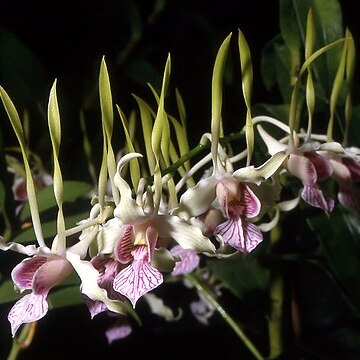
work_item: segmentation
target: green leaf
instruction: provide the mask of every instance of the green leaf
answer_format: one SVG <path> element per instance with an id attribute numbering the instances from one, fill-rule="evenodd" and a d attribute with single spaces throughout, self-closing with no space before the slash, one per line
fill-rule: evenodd
<path id="1" fill-rule="evenodd" d="M 47 299 L 49 304 L 50 309 L 55 309 L 64 307 L 77 305 L 84 304 L 79 287 L 80 286 L 69 286 L 61 289 L 50 292 L 50 293 Z"/>
<path id="2" fill-rule="evenodd" d="M 16 236 L 11 240 L 20 243 L 31 243 L 35 241 L 35 234 L 33 230 L 33 227 L 29 227 Z M 42 223 L 44 238 L 50 238 L 54 236 L 57 232 L 57 220 Z M 89 212 L 85 212 L 66 217 L 65 220 L 66 229 L 73 227 L 81 220 L 88 218 Z"/>
<path id="3" fill-rule="evenodd" d="M 18 300 L 22 295 L 14 290 L 14 285 L 12 281 L 13 280 L 6 280 L 0 284 L 0 304 L 2 304 Z"/>
<path id="4" fill-rule="evenodd" d="M 305 32 L 303 21 L 299 17 L 299 6 L 298 1 L 280 0 L 280 9 L 279 13 L 280 19 L 280 29 L 282 38 L 286 46 L 289 51 L 290 69 L 290 75 L 292 78 L 296 77 L 296 72 L 300 65 L 301 61 L 301 47 L 304 42 Z M 305 3 L 307 7 L 307 0 L 301 2 Z"/>
<path id="5" fill-rule="evenodd" d="M 92 188 L 92 184 L 86 182 L 76 181 L 64 181 L 63 196 L 63 202 L 73 202 L 79 198 L 84 196 L 90 192 Z M 39 211 L 40 213 L 57 206 L 52 185 L 44 188 L 37 193 L 37 199 Z M 20 220 L 23 221 L 30 217 L 30 211 L 29 204 L 26 202 L 20 214 Z"/>
<path id="6" fill-rule="evenodd" d="M 351 230 L 350 224 L 348 224 L 348 213 L 344 210 L 337 207 L 328 219 L 326 216 L 314 216 L 307 219 L 308 223 L 324 249 L 329 265 L 333 273 L 335 278 L 340 286 L 343 294 L 348 301 L 348 303 L 354 311 L 360 312 L 360 287 L 357 286 L 360 273 L 360 234 Z"/>
<path id="7" fill-rule="evenodd" d="M 212 259 L 207 260 L 208 267 L 224 284 L 235 296 L 247 303 L 259 307 L 265 311 L 267 304 L 267 293 L 269 285 L 269 279 L 270 273 L 268 269 L 261 265 L 257 258 L 252 254 L 244 256 L 239 254 L 230 258 L 218 260 Z"/>
<path id="8" fill-rule="evenodd" d="M 296 32 L 301 35 L 302 45 L 305 45 L 305 40 L 307 17 L 310 8 L 313 10 L 315 21 L 318 44 L 318 49 L 333 41 L 343 37 L 344 36 L 341 7 L 338 0 L 281 0 L 286 11 L 280 14 L 282 21 L 288 23 L 287 27 L 282 29 L 282 36 L 288 38 L 290 37 L 299 39 L 298 35 L 295 35 Z M 342 49 L 335 49 L 323 56 L 316 67 L 317 80 L 321 80 L 322 86 L 326 94 L 330 93 L 332 85 L 332 80 L 337 68 L 340 55 Z M 294 25 L 298 26 L 298 30 L 294 29 Z"/>
<path id="9" fill-rule="evenodd" d="M 276 85 L 280 92 L 284 103 L 289 103 L 292 88 L 290 78 L 291 71 L 290 56 L 289 50 L 284 44 L 280 36 L 276 36 L 273 40 L 266 44 L 262 50 L 261 63 L 261 72 L 264 83 L 267 89 L 270 90 Z"/>

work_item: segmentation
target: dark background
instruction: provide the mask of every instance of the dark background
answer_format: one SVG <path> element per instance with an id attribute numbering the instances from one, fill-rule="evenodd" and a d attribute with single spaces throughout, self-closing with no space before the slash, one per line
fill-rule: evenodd
<path id="1" fill-rule="evenodd" d="M 0 52 L 0 83 L 13 98 L 18 109 L 29 109 L 33 126 L 31 142 L 34 150 L 43 153 L 49 146 L 44 112 L 52 83 L 57 77 L 59 101 L 64 133 L 62 159 L 64 178 L 87 178 L 83 159 L 77 150 L 80 146 L 79 110 L 84 109 L 87 116 L 91 136 L 96 145 L 100 125 L 97 92 L 97 80 L 101 57 L 105 56 L 109 70 L 114 99 L 128 114 L 136 105 L 131 92 L 151 100 L 151 94 L 146 85 L 148 81 L 158 88 L 168 52 L 173 59 L 171 81 L 183 95 L 187 111 L 191 144 L 196 145 L 202 133 L 209 130 L 210 120 L 211 73 L 217 49 L 227 35 L 240 29 L 244 34 L 251 49 L 254 71 L 254 84 L 253 101 L 277 100 L 277 92 L 268 93 L 262 84 L 259 70 L 261 48 L 279 32 L 278 17 L 278 0 L 265 1 L 255 0 L 247 2 L 233 0 L 213 1 L 167 1 L 164 8 L 155 19 L 149 20 L 154 1 L 133 1 L 139 11 L 143 28 L 142 36 L 124 60 L 120 57 L 129 40 L 131 26 L 126 15 L 129 1 L 75 2 L 47 2 L 0 0 L 0 41 L 13 36 L 31 52 L 33 62 L 27 62 L 28 57 L 12 57 L 12 53 Z M 251 357 L 228 327 L 215 314 L 209 327 L 201 326 L 188 313 L 181 322 L 168 324 L 154 316 L 148 315 L 143 304 L 144 328 L 136 328 L 132 337 L 108 346 L 103 331 L 109 323 L 105 315 L 91 321 L 85 306 L 51 311 L 38 325 L 38 331 L 33 345 L 19 359 L 76 359 L 112 356 L 121 358 L 140 359 L 139 352 L 148 358 L 205 358 L 246 359 Z M 225 115 L 229 131 L 238 129 L 243 108 L 239 82 L 229 82 L 224 102 Z M 225 293 L 227 304 L 231 311 L 249 326 L 250 335 L 256 343 L 265 325 L 243 305 Z M 0 359 L 4 358 L 10 347 L 10 328 L 6 318 L 10 305 L 0 307 Z M 357 45 L 360 41 L 354 1 L 342 1 L 344 22 L 351 29 Z M 195 295 L 173 286 L 168 303 L 175 307 Z M 2 120 L 1 127 L 7 146 L 13 141 L 12 134 Z M 267 344 L 258 344 L 265 352 Z M 119 132 L 119 144 L 124 140 Z M 238 76 L 238 70 L 234 69 L 234 76 Z M 4 63 L 12 66 L 4 68 Z"/>

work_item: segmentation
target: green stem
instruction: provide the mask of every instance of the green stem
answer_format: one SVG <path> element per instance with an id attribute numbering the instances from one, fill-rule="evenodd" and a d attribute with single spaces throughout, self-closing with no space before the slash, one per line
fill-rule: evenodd
<path id="1" fill-rule="evenodd" d="M 256 359 L 260 360 L 264 360 L 264 358 L 257 349 L 251 341 L 246 335 L 239 325 L 223 307 L 218 301 L 216 297 L 206 284 L 193 274 L 187 274 L 185 276 L 205 298 L 216 310 L 232 329 Z"/>
<path id="2" fill-rule="evenodd" d="M 283 321 L 282 317 L 283 311 L 283 298 L 284 284 L 282 275 L 276 270 L 273 270 L 271 274 L 270 287 L 270 310 L 268 326 L 269 334 L 269 358 L 275 358 L 282 353 L 283 349 L 283 338 L 282 334 L 283 326 L 282 327 Z M 273 248 L 277 245 L 281 237 L 281 231 L 279 225 L 271 231 L 270 241 Z"/>
<path id="3" fill-rule="evenodd" d="M 198 145 L 182 156 L 173 164 L 167 168 L 162 172 L 162 176 L 169 174 L 173 175 L 176 173 L 177 169 L 181 167 L 185 163 L 191 159 L 205 150 L 210 148 L 210 141 L 205 143 L 199 143 Z M 222 137 L 219 141 L 221 145 L 225 145 L 230 143 L 235 140 L 239 139 L 245 135 L 245 130 L 243 129 L 238 132 L 229 134 L 229 135 Z"/>
<path id="4" fill-rule="evenodd" d="M 23 326 L 19 336 L 18 337 L 13 339 L 13 341 L 11 349 L 9 354 L 7 360 L 16 360 L 20 352 L 30 346 L 35 332 L 36 326 L 36 322 L 28 324 L 26 324 Z"/>

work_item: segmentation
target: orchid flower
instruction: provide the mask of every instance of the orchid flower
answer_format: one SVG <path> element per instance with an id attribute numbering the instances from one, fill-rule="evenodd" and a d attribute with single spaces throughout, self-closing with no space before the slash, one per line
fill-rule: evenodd
<path id="1" fill-rule="evenodd" d="M 359 185 L 360 179 L 360 163 L 359 159 L 360 149 L 353 147 L 349 148 L 345 148 L 343 154 L 337 154 L 337 156 L 333 156 L 330 160 L 333 170 L 332 176 L 337 182 L 339 186 L 338 197 L 339 202 L 345 207 L 356 212 L 360 210 L 360 189 Z"/>
<path id="2" fill-rule="evenodd" d="M 26 175 L 25 170 L 23 166 L 18 159 L 10 155 L 6 155 L 7 169 L 9 172 L 14 174 L 14 178 L 12 187 L 12 191 L 14 198 L 14 200 L 18 202 L 18 205 L 16 206 L 15 213 L 19 214 L 24 204 L 28 199 L 26 187 Z M 31 170 L 34 181 L 34 185 L 37 191 L 43 188 L 52 184 L 53 180 L 51 176 L 43 167 L 41 161 L 38 156 L 33 153 L 31 153 L 35 163 Z"/>
<path id="3" fill-rule="evenodd" d="M 323 154 L 324 151 L 331 151 L 338 152 L 341 145 L 337 143 L 320 143 L 316 141 L 308 141 L 300 145 L 299 140 L 296 134 L 293 136 L 295 137 L 294 145 L 289 145 L 277 140 L 265 131 L 261 125 L 258 125 L 257 128 L 261 137 L 266 144 L 269 154 L 272 155 L 279 151 L 284 151 L 289 155 L 283 165 L 286 170 L 301 181 L 303 186 L 301 192 L 301 197 L 305 202 L 314 207 L 321 208 L 328 216 L 334 208 L 334 199 L 328 196 L 320 187 L 319 182 L 327 179 L 332 175 L 333 167 L 330 162 Z"/>
<path id="4" fill-rule="evenodd" d="M 195 187 L 190 188 L 181 196 L 179 205 L 172 213 L 187 219 L 202 216 L 214 208 L 220 209 L 226 221 L 216 225 L 214 233 L 220 241 L 231 246 L 238 251 L 245 253 L 252 251 L 263 239 L 262 232 L 250 221 L 259 215 L 261 208 L 261 202 L 252 188 L 253 184 L 260 185 L 262 181 L 271 177 L 281 165 L 287 156 L 284 152 L 279 152 L 262 165 L 257 168 L 251 165 L 234 171 L 232 164 L 224 150 L 219 144 L 220 134 L 222 126 L 221 116 L 222 100 L 222 78 L 230 37 L 229 35 L 224 41 L 219 50 L 214 64 L 212 87 L 212 107 L 211 134 L 206 135 L 211 141 L 211 156 L 213 164 L 212 174 L 201 179 Z M 248 78 L 243 80 L 243 86 L 245 98 L 248 109 L 248 114 L 246 122 L 246 130 L 248 163 L 250 159 L 254 140 L 249 106 L 250 89 L 252 74 L 248 74 Z M 249 51 L 241 32 L 239 39 L 240 50 L 246 54 L 241 56 L 242 64 L 249 61 Z"/>
<path id="5" fill-rule="evenodd" d="M 108 221 L 104 228 L 100 237 L 103 243 L 100 253 L 108 253 L 113 249 L 113 256 L 117 262 L 123 266 L 114 278 L 113 285 L 114 290 L 127 297 L 135 308 L 136 303 L 141 296 L 153 290 L 163 282 L 163 274 L 154 265 L 159 257 L 165 257 L 172 265 L 168 268 L 170 272 L 175 263 L 173 256 L 164 248 L 160 249 L 162 241 L 165 245 L 167 240 L 172 239 L 179 243 L 185 249 L 192 249 L 197 252 L 215 253 L 215 247 L 201 232 L 198 228 L 175 216 L 158 212 L 159 206 L 154 203 L 153 194 L 150 189 L 144 194 L 139 193 L 137 197 L 133 200 L 131 188 L 121 176 L 121 170 L 130 160 L 143 156 L 137 153 L 131 153 L 124 156 L 118 163 L 118 169 L 114 181 L 120 192 L 120 201 L 114 212 L 115 218 Z"/>
<path id="6" fill-rule="evenodd" d="M 29 256 L 14 268 L 11 274 L 14 284 L 21 291 L 30 290 L 30 292 L 17 301 L 10 311 L 8 316 L 11 326 L 13 337 L 21 324 L 37 321 L 45 316 L 48 310 L 47 296 L 50 290 L 61 282 L 75 269 L 81 280 L 81 292 L 94 301 L 101 301 L 106 304 L 108 309 L 119 313 L 125 313 L 125 305 L 121 302 L 109 299 L 106 290 L 100 288 L 97 282 L 99 273 L 90 262 L 85 260 L 89 246 L 94 240 L 98 232 L 97 225 L 103 221 L 103 216 L 99 215 L 72 229 L 65 230 L 64 216 L 62 211 L 63 183 L 58 158 L 58 154 L 61 136 L 60 121 L 56 92 L 56 80 L 50 92 L 48 108 L 49 131 L 53 148 L 54 168 L 53 184 L 55 198 L 58 206 L 57 233 L 53 240 L 50 248 L 46 245 L 43 235 L 35 191 L 35 186 L 27 156 L 23 129 L 16 109 L 7 93 L 0 86 L 0 96 L 10 120 L 20 145 L 26 176 L 26 187 L 34 230 L 38 245 L 30 245 L 26 246 L 13 242 L 6 242 L 1 236 L 0 241 L 0 250 L 13 250 Z M 89 229 L 79 239 L 77 243 L 70 247 L 66 247 L 66 237 L 75 234 L 84 229 Z"/>

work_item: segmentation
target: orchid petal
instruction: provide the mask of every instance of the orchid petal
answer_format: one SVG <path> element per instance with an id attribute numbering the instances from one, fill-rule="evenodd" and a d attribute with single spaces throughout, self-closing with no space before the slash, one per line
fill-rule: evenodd
<path id="1" fill-rule="evenodd" d="M 341 189 L 338 193 L 338 199 L 341 204 L 348 209 L 355 211 L 360 211 L 360 190 L 358 187 L 352 186 L 345 189 Z"/>
<path id="2" fill-rule="evenodd" d="M 37 270 L 34 275 L 32 288 L 35 295 L 47 294 L 50 289 L 58 284 L 68 276 L 72 272 L 72 267 L 70 263 L 65 259 L 57 256 L 49 259 L 43 264 Z"/>
<path id="3" fill-rule="evenodd" d="M 108 295 L 109 299 L 123 301 L 123 296 L 114 290 L 112 285 L 115 277 L 118 271 L 118 262 L 108 257 L 100 256 L 96 256 L 90 261 L 96 270 L 100 271 L 100 274 L 98 278 L 98 283 L 100 287 L 106 290 Z M 108 310 L 106 306 L 103 302 L 99 301 L 94 301 L 84 295 L 84 300 L 87 305 L 92 318 L 98 314 Z"/>
<path id="4" fill-rule="evenodd" d="M 201 323 L 205 325 L 208 325 L 209 323 L 208 319 L 213 315 L 215 311 L 213 307 L 207 302 L 200 300 L 199 301 L 195 301 L 190 304 L 190 309 L 196 319 Z"/>
<path id="5" fill-rule="evenodd" d="M 119 205 L 115 208 L 114 212 L 114 216 L 118 218 L 123 224 L 142 222 L 143 222 L 143 219 L 146 215 L 143 209 L 138 205 L 134 199 L 127 199 L 121 198 Z"/>
<path id="6" fill-rule="evenodd" d="M 280 217 L 280 210 L 279 206 L 275 206 L 275 214 L 271 221 L 267 223 L 262 223 L 258 225 L 258 229 L 263 232 L 267 232 L 271 230 L 276 226 L 279 221 Z"/>
<path id="7" fill-rule="evenodd" d="M 257 126 L 258 131 L 268 150 L 268 153 L 272 156 L 279 152 L 285 152 L 287 148 L 287 145 L 280 142 L 274 138 L 265 131 L 261 125 Z"/>
<path id="8" fill-rule="evenodd" d="M 99 273 L 93 266 L 90 262 L 81 260 L 80 259 L 79 255 L 67 251 L 66 257 L 72 265 L 75 270 L 78 274 L 82 282 L 81 286 L 81 290 L 83 294 L 87 296 L 91 299 L 95 301 L 100 301 L 104 303 L 109 310 L 117 313 L 124 314 L 126 311 L 125 304 L 119 301 L 109 299 L 106 290 L 99 287 L 98 282 Z"/>
<path id="9" fill-rule="evenodd" d="M 125 165 L 133 159 L 136 158 L 141 157 L 143 156 L 139 153 L 129 153 L 125 155 L 119 160 L 117 167 L 117 171 L 114 177 L 114 182 L 115 184 L 118 188 L 120 192 L 122 202 L 123 201 L 127 201 L 128 199 L 132 199 L 132 192 L 130 187 L 126 181 L 121 177 L 121 171 Z"/>
<path id="10" fill-rule="evenodd" d="M 246 222 L 240 218 L 238 219 L 230 219 L 223 223 L 218 226 L 215 230 L 215 235 L 220 235 L 223 241 L 237 250 L 243 253 L 247 253 L 252 251 L 263 239 L 261 231 L 254 224 Z"/>
<path id="11" fill-rule="evenodd" d="M 114 325 L 107 330 L 106 330 L 105 334 L 108 342 L 110 344 L 116 340 L 120 340 L 128 336 L 132 333 L 132 329 L 131 325 L 127 322 L 123 321 L 119 321 Z"/>
<path id="12" fill-rule="evenodd" d="M 200 261 L 200 257 L 196 254 L 196 252 L 190 249 L 184 249 L 179 245 L 172 247 L 170 251 L 174 255 L 175 255 L 179 256 L 180 260 L 181 261 L 176 262 L 174 270 L 172 271 L 172 275 L 176 276 L 177 275 L 185 274 L 190 273 L 195 270 L 198 266 Z"/>
<path id="13" fill-rule="evenodd" d="M 109 254 L 113 252 L 115 244 L 118 239 L 121 235 L 123 226 L 116 217 L 108 221 L 100 227 L 100 231 L 98 233 L 97 237 L 97 241 L 99 249 L 99 254 Z"/>
<path id="14" fill-rule="evenodd" d="M 278 152 L 269 159 L 262 165 L 256 168 L 254 166 L 250 166 L 238 169 L 233 174 L 234 177 L 243 182 L 246 182 L 260 184 L 263 180 L 267 179 L 273 175 L 282 165 L 285 160 L 289 155 L 284 152 Z"/>
<path id="15" fill-rule="evenodd" d="M 144 295 L 144 299 L 148 302 L 150 309 L 152 313 L 162 317 L 163 318 L 167 321 L 177 321 L 182 316 L 182 312 L 180 308 L 178 311 L 179 312 L 177 316 L 174 315 L 174 313 L 171 308 L 165 305 L 163 300 L 157 297 L 154 293 L 148 293 Z"/>
<path id="16" fill-rule="evenodd" d="M 314 207 L 321 208 L 328 215 L 331 213 L 334 207 L 334 199 L 333 199 L 324 195 L 322 190 L 316 185 L 305 185 L 301 193 L 301 196 L 305 202 Z"/>
<path id="17" fill-rule="evenodd" d="M 91 319 L 92 319 L 97 315 L 108 310 L 106 306 L 103 302 L 99 301 L 94 301 L 84 295 L 83 298 L 84 301 L 90 313 Z"/>
<path id="18" fill-rule="evenodd" d="M 158 239 L 158 232 L 156 228 L 152 225 L 150 224 L 146 229 L 145 238 L 146 236 L 146 242 L 148 246 L 148 252 L 149 260 L 150 262 Z"/>
<path id="19" fill-rule="evenodd" d="M 8 315 L 8 319 L 11 325 L 12 336 L 14 337 L 18 329 L 22 324 L 26 323 L 30 323 L 38 320 L 45 316 L 48 310 L 48 304 L 46 300 L 47 294 L 36 295 L 32 293 L 26 295 L 16 302 L 14 306 L 11 309 Z"/>
<path id="20" fill-rule="evenodd" d="M 207 211 L 216 197 L 216 193 L 215 191 L 218 181 L 215 176 L 210 176 L 199 181 L 196 186 L 187 190 L 181 197 L 179 206 L 175 209 L 173 213 L 177 215 L 186 219 L 193 217 L 198 216 Z"/>
<path id="21" fill-rule="evenodd" d="M 57 235 L 53 242 L 52 247 L 62 256 L 65 252 L 66 247 L 65 226 L 65 221 L 63 211 L 63 181 L 58 157 L 61 138 L 61 124 L 59 111 L 56 90 L 56 80 L 55 80 L 51 89 L 49 98 L 48 109 L 48 126 L 51 139 L 53 154 L 53 165 L 54 169 L 53 178 L 53 188 L 54 194 L 58 208 L 57 219 Z"/>
<path id="22" fill-rule="evenodd" d="M 310 159 L 316 170 L 317 176 L 317 180 L 320 181 L 324 180 L 331 176 L 332 172 L 333 172 L 333 168 L 330 161 L 315 153 L 305 153 L 304 155 L 309 159 Z"/>
<path id="23" fill-rule="evenodd" d="M 86 256 L 89 248 L 91 244 L 99 233 L 98 226 L 94 226 L 90 228 L 83 231 L 79 238 L 79 242 L 78 242 L 69 248 L 67 249 L 70 251 L 79 255 L 81 259 L 84 259 Z"/>
<path id="24" fill-rule="evenodd" d="M 130 253 L 134 250 L 133 237 L 133 226 L 131 225 L 126 225 L 122 227 L 120 236 L 119 237 L 115 244 L 114 251 L 115 256 L 117 261 L 118 261 L 123 264 L 126 264 L 130 262 L 133 258 L 132 254 Z"/>
<path id="25" fill-rule="evenodd" d="M 242 222 L 243 222 L 241 218 L 236 219 L 229 219 L 223 223 L 217 226 L 214 233 L 221 236 L 221 240 L 225 243 L 231 246 L 241 252 L 246 252 Z"/>
<path id="26" fill-rule="evenodd" d="M 170 238 L 174 239 L 177 243 L 185 249 L 191 249 L 197 252 L 202 252 L 215 253 L 215 247 L 208 238 L 204 236 L 199 228 L 189 224 L 185 221 L 177 217 L 168 215 L 158 215 L 152 220 L 156 226 L 160 238 Z"/>
<path id="27" fill-rule="evenodd" d="M 263 241 L 263 236 L 260 230 L 255 224 L 248 222 L 244 222 L 243 225 L 243 230 L 245 241 L 245 248 L 246 252 L 251 252 L 259 243 Z"/>
<path id="28" fill-rule="evenodd" d="M 344 153 L 345 151 L 343 147 L 340 143 L 336 142 L 325 142 L 319 146 L 319 150 L 324 151 L 338 153 Z"/>
<path id="29" fill-rule="evenodd" d="M 351 159 L 347 159 L 345 163 L 349 170 L 351 174 L 352 180 L 356 182 L 360 182 L 360 164 Z"/>
<path id="30" fill-rule="evenodd" d="M 286 163 L 286 167 L 289 172 L 294 176 L 301 180 L 304 186 L 312 186 L 316 184 L 317 180 L 317 173 L 314 165 L 309 158 L 302 155 L 290 154 L 289 158 Z"/>
<path id="31" fill-rule="evenodd" d="M 45 243 L 42 231 L 40 217 L 38 207 L 34 182 L 33 180 L 29 162 L 27 158 L 27 148 L 25 142 L 25 138 L 23 129 L 20 118 L 14 104 L 11 100 L 9 96 L 4 89 L 0 85 L 0 96 L 19 143 L 23 159 L 24 166 L 26 175 L 26 188 L 31 214 L 32 222 L 37 241 L 40 247 L 45 247 Z"/>
<path id="32" fill-rule="evenodd" d="M 0 237 L 0 250 L 6 251 L 9 250 L 15 251 L 26 255 L 31 256 L 35 255 L 37 253 L 38 249 L 35 245 L 29 245 L 25 246 L 21 244 L 14 242 L 7 242 L 2 238 L 4 237 Z"/>
<path id="33" fill-rule="evenodd" d="M 227 55 L 231 36 L 230 33 L 225 39 L 221 45 L 218 51 L 215 61 L 213 69 L 212 82 L 211 115 L 211 135 L 212 133 L 211 152 L 213 161 L 214 169 L 214 173 L 218 172 L 217 171 L 218 157 L 218 149 L 219 139 L 222 127 L 222 116 L 221 118 L 223 95 L 223 77 Z"/>
<path id="34" fill-rule="evenodd" d="M 258 198 L 250 188 L 249 186 L 240 183 L 239 185 L 241 189 L 241 199 L 240 201 L 242 205 L 243 203 L 244 208 L 243 215 L 248 218 L 253 218 L 257 216 L 260 212 L 261 206 L 260 200 Z"/>
<path id="35" fill-rule="evenodd" d="M 340 188 L 352 187 L 351 186 L 352 182 L 352 178 L 350 170 L 346 165 L 339 161 L 331 159 L 330 161 L 333 168 L 333 173 L 332 175 L 335 180 L 339 183 Z"/>
<path id="36" fill-rule="evenodd" d="M 26 202 L 28 199 L 26 189 L 26 183 L 25 179 L 18 177 L 16 177 L 12 186 L 12 191 L 14 195 L 14 199 L 20 202 Z"/>
<path id="37" fill-rule="evenodd" d="M 27 289 L 32 289 L 33 278 L 35 273 L 39 268 L 41 266 L 46 262 L 46 257 L 34 256 L 35 257 L 25 259 L 14 268 L 11 273 L 11 276 L 14 283 L 20 290 L 21 292 Z"/>
<path id="38" fill-rule="evenodd" d="M 115 291 L 117 291 L 127 297 L 131 302 L 134 308 L 135 308 L 136 303 L 141 296 L 159 286 L 163 281 L 163 276 L 158 270 L 149 264 L 147 257 L 147 248 L 144 246 L 139 246 L 134 252 L 134 259 L 132 263 L 124 269 L 118 273 L 114 280 L 113 286 Z"/>
<path id="39" fill-rule="evenodd" d="M 282 211 L 290 211 L 296 208 L 300 201 L 300 192 L 297 197 L 293 199 L 289 200 L 282 201 L 278 203 L 279 210 Z"/>
<path id="40" fill-rule="evenodd" d="M 229 189 L 229 185 L 231 185 L 231 183 L 223 181 L 225 182 L 220 181 L 217 185 L 216 188 L 216 197 L 219 203 L 219 205 L 225 217 L 229 217 L 228 208 Z"/>

